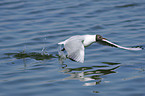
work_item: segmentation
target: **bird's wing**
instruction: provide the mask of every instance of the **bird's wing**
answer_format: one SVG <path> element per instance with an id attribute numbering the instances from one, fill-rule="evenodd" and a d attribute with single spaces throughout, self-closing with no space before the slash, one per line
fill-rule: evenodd
<path id="1" fill-rule="evenodd" d="M 141 47 L 131 48 L 124 47 L 111 42 L 105 39 L 102 39 L 102 41 L 98 41 L 98 43 L 105 45 L 107 45 L 113 47 L 124 49 L 129 50 L 142 50 L 142 48 Z"/>
<path id="2" fill-rule="evenodd" d="M 82 42 L 82 40 L 72 40 L 74 39 L 70 40 L 67 42 L 66 43 L 64 46 L 66 51 L 67 51 L 68 55 L 68 59 L 69 58 L 78 62 L 79 62 L 83 63 L 84 61 L 84 46 Z"/>

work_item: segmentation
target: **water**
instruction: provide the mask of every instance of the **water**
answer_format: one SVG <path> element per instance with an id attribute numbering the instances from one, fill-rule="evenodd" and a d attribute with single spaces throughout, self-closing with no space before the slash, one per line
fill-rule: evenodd
<path id="1" fill-rule="evenodd" d="M 145 16 L 144 7 L 145 1 L 143 0 L 80 0 L 43 0 L 1 0 L 0 3 L 0 69 L 0 96 L 59 96 L 63 95 L 76 96 L 125 96 L 145 96 L 144 88 L 145 90 L 145 51 L 131 51 L 114 48 L 97 44 L 93 44 L 85 49 L 85 63 L 83 64 L 72 61 L 67 59 L 63 62 L 61 62 L 57 51 L 58 47 L 57 43 L 66 39 L 73 35 L 95 34 L 99 34 L 113 42 L 117 43 L 123 46 L 140 46 L 145 47 Z"/>

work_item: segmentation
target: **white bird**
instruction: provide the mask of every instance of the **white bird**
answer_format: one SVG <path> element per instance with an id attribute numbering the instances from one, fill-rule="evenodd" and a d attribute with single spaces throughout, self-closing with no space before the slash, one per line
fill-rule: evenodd
<path id="1" fill-rule="evenodd" d="M 67 54 L 67 57 L 78 62 L 79 62 L 83 63 L 84 61 L 85 51 L 84 53 L 85 49 L 84 47 L 86 47 L 90 45 L 91 45 L 91 44 L 96 42 L 101 44 L 110 46 L 118 48 L 120 48 L 128 50 L 141 50 L 143 49 L 139 47 L 133 48 L 129 48 L 118 45 L 109 41 L 105 38 L 104 38 L 100 35 L 75 35 L 77 36 L 73 36 L 67 39 L 66 40 L 59 43 L 57 44 L 62 45 L 64 45 L 64 48 L 60 51 L 62 51 L 66 50 Z"/>

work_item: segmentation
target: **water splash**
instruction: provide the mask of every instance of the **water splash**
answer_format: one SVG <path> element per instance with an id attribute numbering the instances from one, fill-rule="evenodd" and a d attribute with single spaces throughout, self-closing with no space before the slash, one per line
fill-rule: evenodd
<path id="1" fill-rule="evenodd" d="M 15 58 L 19 59 L 30 58 L 37 60 L 43 60 L 47 59 L 48 60 L 53 58 L 57 58 L 57 57 L 51 54 L 47 55 L 49 54 L 43 54 L 43 55 L 40 53 L 33 52 L 29 53 L 27 53 L 23 51 L 24 52 L 14 53 L 6 53 L 4 54 L 10 56 L 10 55 L 14 57 Z"/>
<path id="2" fill-rule="evenodd" d="M 45 37 L 43 40 L 43 43 L 44 41 L 43 47 L 41 51 L 41 55 L 45 55 L 47 53 L 46 50 L 48 48 L 45 48 L 46 44 L 45 41 L 46 43 L 46 34 Z"/>
<path id="3" fill-rule="evenodd" d="M 59 44 L 58 50 L 59 60 L 62 65 L 63 63 L 63 61 L 67 58 L 65 54 L 62 50 L 61 44 L 60 46 Z"/>
<path id="4" fill-rule="evenodd" d="M 47 52 L 46 51 L 47 48 L 43 47 L 41 53 L 41 55 L 46 55 Z"/>

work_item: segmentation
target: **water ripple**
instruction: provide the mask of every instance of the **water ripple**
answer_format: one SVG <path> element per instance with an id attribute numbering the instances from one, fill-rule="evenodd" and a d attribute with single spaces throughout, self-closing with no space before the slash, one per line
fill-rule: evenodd
<path id="1" fill-rule="evenodd" d="M 121 96 L 144 95 L 144 83 L 145 79 L 143 75 L 145 71 L 144 61 L 145 54 L 144 50 L 140 51 L 130 51 L 113 48 L 107 46 L 103 46 L 95 43 L 85 49 L 85 60 L 84 64 L 77 63 L 68 59 L 64 60 L 64 62 L 60 60 L 57 51 L 57 43 L 66 39 L 73 35 L 94 34 L 99 34 L 111 41 L 123 46 L 141 46 L 145 47 L 145 40 L 144 42 L 145 34 L 145 20 L 144 18 L 145 14 L 144 10 L 145 8 L 143 0 L 133 1 L 112 0 L 108 1 L 104 0 L 84 0 L 82 1 L 76 0 L 71 1 L 65 0 L 2 0 L 0 2 L 0 43 L 1 41 L 0 50 L 0 87 L 0 95 L 5 96 L 13 95 L 30 96 L 37 96 L 42 95 L 44 96 L 53 95 L 57 96 L 70 94 L 68 95 L 72 96 L 77 95 L 81 96 L 90 95 L 94 95 L 106 96 L 106 94 L 110 96 L 114 95 L 118 96 L 118 94 Z"/>

